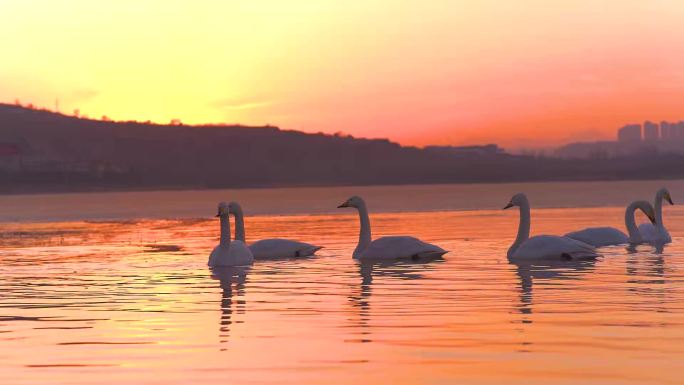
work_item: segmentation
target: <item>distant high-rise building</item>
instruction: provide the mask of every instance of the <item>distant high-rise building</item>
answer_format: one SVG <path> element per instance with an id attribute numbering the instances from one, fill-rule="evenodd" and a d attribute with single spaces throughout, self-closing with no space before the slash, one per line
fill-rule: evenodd
<path id="1" fill-rule="evenodd" d="M 664 140 L 670 139 L 671 135 L 670 134 L 670 128 L 671 124 L 669 122 L 665 121 L 661 121 L 660 126 L 660 137 L 663 141 Z"/>
<path id="2" fill-rule="evenodd" d="M 672 139 L 684 140 L 684 121 L 680 121 L 677 123 L 672 123 L 670 127 L 671 135 Z"/>
<path id="3" fill-rule="evenodd" d="M 635 142 L 641 141 L 641 124 L 630 124 L 624 126 L 618 130 L 618 141 L 623 142 Z"/>
<path id="4" fill-rule="evenodd" d="M 658 140 L 659 137 L 658 126 L 657 124 L 650 121 L 645 121 L 643 125 L 643 139 L 646 141 L 653 141 Z"/>

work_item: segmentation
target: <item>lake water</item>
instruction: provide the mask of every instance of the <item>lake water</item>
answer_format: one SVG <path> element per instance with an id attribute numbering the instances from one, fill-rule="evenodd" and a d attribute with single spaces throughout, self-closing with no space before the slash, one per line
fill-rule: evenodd
<path id="1" fill-rule="evenodd" d="M 651 199 L 657 187 L 668 186 L 675 202 L 684 201 L 684 181 L 420 186 L 32 195 L 0 197 L 0 384 L 227 384 L 684 384 L 684 209 L 677 205 L 665 207 L 665 220 L 674 242 L 661 251 L 645 244 L 629 251 L 623 246 L 603 248 L 604 257 L 594 262 L 515 265 L 504 256 L 518 226 L 518 211 L 500 211 L 514 192 L 528 191 L 532 206 L 532 233 L 558 234 L 588 226 L 607 225 L 623 228 L 623 205 L 636 198 Z M 246 210 L 247 240 L 274 237 L 294 238 L 326 246 L 315 259 L 257 262 L 252 267 L 210 271 L 205 261 L 217 241 L 216 201 L 239 199 Z M 355 211 L 333 208 L 352 194 L 364 195 L 370 208 L 374 235 L 411 234 L 451 250 L 443 260 L 426 263 L 362 264 L 351 259 L 359 228 Z"/>

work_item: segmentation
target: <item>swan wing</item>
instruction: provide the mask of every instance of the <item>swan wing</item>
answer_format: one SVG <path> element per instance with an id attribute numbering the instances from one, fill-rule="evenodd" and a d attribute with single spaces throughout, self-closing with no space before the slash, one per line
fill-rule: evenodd
<path id="1" fill-rule="evenodd" d="M 323 247 L 301 242 L 285 239 L 265 239 L 254 242 L 249 247 L 255 258 L 256 259 L 294 258 L 310 256 Z"/>
<path id="2" fill-rule="evenodd" d="M 568 259 L 572 260 L 593 259 L 599 256 L 594 247 L 583 242 L 566 237 L 547 235 L 541 235 L 530 238 L 521 245 L 513 254 L 512 258 L 522 260 L 557 259 Z"/>
<path id="3" fill-rule="evenodd" d="M 592 246 L 596 247 L 629 243 L 629 237 L 621 231 L 612 227 L 593 227 L 565 234 L 566 237 L 580 241 Z"/>
<path id="4" fill-rule="evenodd" d="M 448 252 L 443 249 L 435 245 L 424 242 L 414 237 L 406 236 L 390 236 L 374 239 L 358 258 L 378 259 L 429 258 L 437 258 Z"/>

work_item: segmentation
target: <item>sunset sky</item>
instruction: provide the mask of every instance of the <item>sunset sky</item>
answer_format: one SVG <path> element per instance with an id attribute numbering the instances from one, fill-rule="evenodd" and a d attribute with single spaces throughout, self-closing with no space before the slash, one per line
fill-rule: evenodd
<path id="1" fill-rule="evenodd" d="M 168 0 L 64 1 L 0 0 L 0 101 L 13 103 L 15 99 L 52 108 L 58 98 L 61 111 L 71 113 L 76 107 L 93 118 L 105 115 L 118 120 L 149 120 L 165 123 L 176 117 L 187 123 L 218 123 L 267 124 L 311 132 L 342 132 L 363 137 L 388 137 L 405 145 L 495 143 L 510 147 L 551 146 L 569 141 L 613 138 L 618 125 L 646 120 L 684 120 L 684 1 L 669 1 L 427 0 L 326 1 L 318 0 L 172 1 Z"/>

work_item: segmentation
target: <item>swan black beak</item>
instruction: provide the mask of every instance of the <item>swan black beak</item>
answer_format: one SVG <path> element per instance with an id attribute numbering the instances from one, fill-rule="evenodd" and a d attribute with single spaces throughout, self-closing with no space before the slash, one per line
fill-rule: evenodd
<path id="1" fill-rule="evenodd" d="M 221 213 L 219 212 L 214 216 L 216 217 L 220 217 L 221 215 Z"/>
<path id="2" fill-rule="evenodd" d="M 504 210 L 510 208 L 514 206 L 512 205 L 514 204 L 510 203 L 508 204 L 504 207 L 503 208 Z"/>
<path id="3" fill-rule="evenodd" d="M 341 203 L 338 207 L 337 205 L 337 208 L 344 208 L 349 207 L 347 203 L 346 202 L 342 204 Z"/>
<path id="4" fill-rule="evenodd" d="M 672 200 L 671 197 L 666 197 L 667 202 L 671 205 L 675 205 L 674 204 Z"/>
<path id="5" fill-rule="evenodd" d="M 651 222 L 651 223 L 655 225 L 656 224 L 656 220 L 654 216 L 650 216 L 650 214 L 648 217 Z"/>

